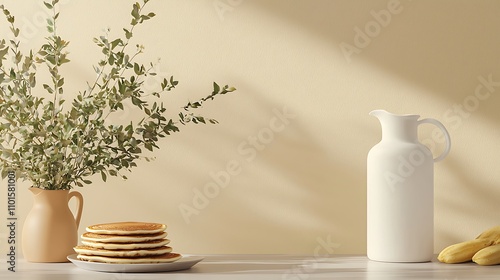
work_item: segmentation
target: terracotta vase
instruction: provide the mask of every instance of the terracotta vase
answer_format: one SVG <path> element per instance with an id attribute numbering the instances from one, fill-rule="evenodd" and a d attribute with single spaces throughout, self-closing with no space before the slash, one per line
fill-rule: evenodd
<path id="1" fill-rule="evenodd" d="M 22 232 L 22 250 L 25 259 L 30 262 L 67 262 L 67 256 L 75 253 L 73 247 L 77 245 L 78 241 L 78 228 L 83 207 L 83 198 L 80 192 L 65 190 L 44 190 L 37 188 L 29 188 L 34 196 L 34 203 L 32 208 L 25 220 Z M 69 208 L 68 204 L 69 200 L 74 197 L 77 199 L 77 205 L 76 216 L 73 215 Z"/>

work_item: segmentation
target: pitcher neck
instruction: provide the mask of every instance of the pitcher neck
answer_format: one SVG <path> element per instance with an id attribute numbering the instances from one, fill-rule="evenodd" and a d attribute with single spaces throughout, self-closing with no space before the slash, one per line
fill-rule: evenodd
<path id="1" fill-rule="evenodd" d="M 67 205 L 69 190 L 45 190 L 33 187 L 29 189 L 32 193 L 33 193 L 35 201 L 44 201 L 49 202 L 53 205 Z"/>
<path id="2" fill-rule="evenodd" d="M 390 118 L 382 122 L 382 141 L 389 141 L 396 140 L 408 142 L 418 142 L 417 121 L 418 117 L 406 116 L 404 117 Z"/>

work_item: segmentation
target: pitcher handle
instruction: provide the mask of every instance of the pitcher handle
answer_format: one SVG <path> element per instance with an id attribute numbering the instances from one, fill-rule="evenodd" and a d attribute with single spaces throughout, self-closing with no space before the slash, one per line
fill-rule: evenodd
<path id="1" fill-rule="evenodd" d="M 68 203 L 74 196 L 77 200 L 77 209 L 75 217 L 75 221 L 78 229 L 80 223 L 82 211 L 83 209 L 83 197 L 81 193 L 77 191 L 71 191 L 68 196 Z"/>
<path id="2" fill-rule="evenodd" d="M 446 146 L 444 152 L 440 155 L 434 159 L 434 163 L 442 160 L 447 156 L 450 151 L 451 147 L 451 142 L 449 134 L 447 130 L 443 124 L 437 120 L 435 119 L 430 118 L 426 118 L 418 121 L 418 124 L 427 123 L 428 123 L 432 124 L 436 126 L 441 130 L 445 137 L 446 142 Z"/>

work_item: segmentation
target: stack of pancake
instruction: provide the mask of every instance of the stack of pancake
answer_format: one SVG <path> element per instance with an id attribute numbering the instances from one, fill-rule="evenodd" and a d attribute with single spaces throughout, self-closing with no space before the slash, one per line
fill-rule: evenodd
<path id="1" fill-rule="evenodd" d="M 169 263 L 180 259 L 181 255 L 176 253 L 172 253 L 172 248 L 165 245 L 169 244 L 170 240 L 166 239 L 167 233 L 165 232 L 166 228 L 165 224 L 137 222 L 121 222 L 117 223 L 113 223 L 93 225 L 86 228 L 86 232 L 81 236 L 83 245 L 76 246 L 74 249 L 78 254 L 77 258 L 84 261 L 95 262 L 123 264 L 154 263 Z"/>

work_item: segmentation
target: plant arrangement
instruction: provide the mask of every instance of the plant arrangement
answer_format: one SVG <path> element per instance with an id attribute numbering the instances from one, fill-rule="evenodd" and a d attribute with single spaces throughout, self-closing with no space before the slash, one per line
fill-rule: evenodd
<path id="1" fill-rule="evenodd" d="M 38 51 L 22 52 L 20 46 L 20 30 L 16 26 L 15 17 L 1 4 L 0 8 L 7 19 L 13 39 L 0 39 L 0 166 L 2 177 L 6 177 L 9 171 L 14 170 L 19 178 L 31 181 L 34 187 L 49 190 L 65 190 L 91 183 L 89 176 L 99 173 L 104 182 L 108 176 L 119 176 L 126 179 L 122 172 L 137 166 L 137 161 L 146 157 L 142 155 L 145 149 L 151 151 L 158 148 L 159 139 L 178 131 L 180 126 L 189 123 L 201 124 L 218 122 L 194 113 L 204 102 L 236 90 L 228 85 L 221 87 L 214 81 L 212 93 L 196 102 L 188 102 L 173 119 L 167 117 L 166 109 L 159 98 L 179 85 L 173 77 L 158 79 L 158 91 L 147 92 L 144 82 L 147 77 L 156 75 L 154 63 L 142 64 L 136 59 L 144 50 L 143 45 L 136 45 L 135 50 L 129 51 L 136 27 L 156 16 L 151 12 L 147 13 L 143 9 L 150 0 L 133 4 L 130 26 L 124 28 L 122 37 L 110 38 L 109 33 L 93 39 L 104 55 L 94 66 L 96 78 L 70 100 L 66 97 L 64 76 L 61 72 L 62 65 L 69 63 L 67 48 L 69 43 L 57 34 L 59 13 L 57 9 L 59 0 L 43 2 L 52 15 L 47 20 L 48 37 Z M 127 107 L 133 107 L 141 117 L 136 121 L 111 123 L 110 117 Z M 50 77 L 46 83 L 38 84 L 37 73 L 41 69 L 47 70 Z"/>

